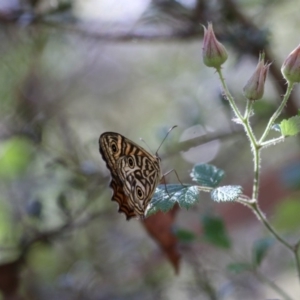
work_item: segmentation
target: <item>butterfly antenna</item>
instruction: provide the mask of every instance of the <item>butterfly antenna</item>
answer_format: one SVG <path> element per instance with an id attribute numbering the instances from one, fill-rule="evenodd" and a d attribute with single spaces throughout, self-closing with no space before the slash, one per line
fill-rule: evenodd
<path id="1" fill-rule="evenodd" d="M 156 152 L 155 155 L 158 156 L 158 152 L 164 142 L 169 134 L 174 128 L 178 127 L 179 126 L 175 125 L 173 126 L 169 129 L 161 143 Z"/>

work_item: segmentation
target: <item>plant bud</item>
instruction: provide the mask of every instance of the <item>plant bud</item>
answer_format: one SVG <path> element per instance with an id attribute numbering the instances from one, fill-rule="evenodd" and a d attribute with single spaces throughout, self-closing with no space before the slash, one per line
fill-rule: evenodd
<path id="1" fill-rule="evenodd" d="M 207 30 L 204 26 L 204 28 L 203 51 L 203 60 L 205 65 L 209 67 L 213 67 L 217 69 L 219 69 L 223 63 L 227 60 L 228 56 L 227 52 L 225 48 L 216 38 L 213 29 L 211 22 L 210 24 L 209 22 Z"/>
<path id="2" fill-rule="evenodd" d="M 300 82 L 300 45 L 295 49 L 293 50 L 285 60 L 281 68 L 281 71 L 283 75 L 286 80 L 292 83 L 295 83 Z"/>
<path id="3" fill-rule="evenodd" d="M 259 61 L 257 66 L 253 74 L 250 78 L 246 84 L 243 89 L 245 97 L 248 99 L 253 101 L 258 100 L 262 98 L 264 93 L 264 87 L 270 64 L 265 64 L 264 61 L 264 55 L 260 55 Z"/>

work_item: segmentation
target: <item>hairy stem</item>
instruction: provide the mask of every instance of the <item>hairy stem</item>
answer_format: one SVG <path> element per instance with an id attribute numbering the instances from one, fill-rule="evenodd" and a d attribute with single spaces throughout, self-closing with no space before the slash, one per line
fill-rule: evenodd
<path id="1" fill-rule="evenodd" d="M 265 142 L 264 141 L 271 129 L 275 121 L 282 112 L 289 98 L 293 88 L 294 84 L 295 83 L 288 82 L 288 86 L 286 92 L 280 105 L 276 111 L 274 113 L 270 119 L 263 134 L 262 135 L 259 141 L 259 144 L 263 142 Z"/>
<path id="2" fill-rule="evenodd" d="M 266 142 L 265 140 L 271 129 L 275 121 L 282 112 L 288 100 L 293 88 L 293 83 L 288 83 L 288 87 L 286 92 L 280 105 L 270 119 L 263 134 L 258 142 L 254 134 L 249 120 L 251 115 L 252 106 L 252 102 L 248 100 L 246 106 L 244 117 L 240 112 L 233 98 L 228 89 L 222 74 L 221 67 L 217 71 L 224 90 L 225 95 L 228 100 L 233 111 L 238 120 L 243 126 L 246 133 L 249 139 L 251 148 L 254 158 L 254 173 L 252 197 L 251 201 L 240 199 L 240 202 L 246 205 L 256 214 L 258 218 L 272 235 L 282 244 L 291 251 L 294 257 L 299 280 L 300 280 L 300 259 L 298 253 L 300 242 L 294 245 L 292 245 L 282 238 L 279 234 L 268 221 L 258 205 L 259 188 L 260 170 L 260 157 L 261 149 L 273 144 L 283 141 L 285 137 L 280 137 Z M 277 286 L 270 281 L 267 283 L 274 288 L 285 299 L 292 299 L 287 295 Z"/>
<path id="3" fill-rule="evenodd" d="M 259 189 L 260 171 L 260 150 L 256 148 L 253 150 L 254 160 L 254 171 L 253 186 L 252 195 L 252 199 L 258 199 Z"/>
<path id="4" fill-rule="evenodd" d="M 261 148 L 261 149 L 266 148 L 272 145 L 275 145 L 279 143 L 284 141 L 285 139 L 285 137 L 283 136 L 276 138 L 263 142 L 260 144 Z"/>
<path id="5" fill-rule="evenodd" d="M 298 280 L 300 281 L 300 259 L 298 253 L 299 247 L 299 243 L 295 244 L 297 245 L 292 245 L 285 240 L 279 234 L 272 226 L 268 221 L 263 213 L 260 208 L 257 201 L 254 201 L 248 205 L 255 213 L 260 221 L 261 221 L 271 234 L 283 245 L 292 252 L 293 255 L 295 260 L 296 268 L 298 276 Z"/>
<path id="6" fill-rule="evenodd" d="M 293 252 L 294 252 L 294 248 L 285 240 L 283 239 L 271 225 L 267 220 L 264 214 L 261 210 L 259 206 L 257 201 L 254 202 L 250 204 L 253 211 L 257 216 L 258 218 L 264 225 L 268 230 L 268 231 L 272 233 L 273 236 L 287 248 Z"/>
<path id="7" fill-rule="evenodd" d="M 225 80 L 222 74 L 221 68 L 216 69 L 216 70 L 218 74 L 224 90 L 225 95 L 232 109 L 235 114 L 235 115 L 240 121 L 244 120 L 244 119 L 241 113 L 236 105 L 236 104 L 232 96 L 229 91 L 225 82 Z"/>

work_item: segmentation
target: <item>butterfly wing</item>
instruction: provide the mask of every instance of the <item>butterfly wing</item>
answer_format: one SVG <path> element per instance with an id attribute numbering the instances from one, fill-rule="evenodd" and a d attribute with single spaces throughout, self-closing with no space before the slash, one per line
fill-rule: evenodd
<path id="1" fill-rule="evenodd" d="M 134 216 L 144 216 L 144 212 L 153 195 L 154 191 L 160 180 L 161 175 L 159 158 L 150 154 L 144 149 L 130 140 L 117 133 L 111 132 L 104 132 L 99 139 L 99 150 L 107 166 L 111 173 L 112 178 L 110 186 L 113 190 L 112 200 L 117 202 L 119 205 L 119 212 L 124 212 L 128 220 L 129 219 Z"/>
<path id="2" fill-rule="evenodd" d="M 161 177 L 160 170 L 160 165 L 158 159 L 155 161 L 156 157 L 149 159 L 149 157 L 144 155 L 133 155 L 135 156 L 128 155 L 120 158 L 117 163 L 118 167 L 117 169 L 118 177 L 122 179 L 124 193 L 128 196 L 130 204 L 129 204 L 135 211 L 139 216 L 143 217 L 146 209 L 155 191 L 155 189 L 159 183 Z"/>
<path id="3" fill-rule="evenodd" d="M 117 168 L 117 163 L 118 159 L 124 155 L 124 151 L 122 148 L 122 136 L 116 133 L 110 132 L 106 132 L 101 135 L 99 139 L 99 150 L 101 155 L 103 159 L 106 163 L 106 165 L 109 170 L 111 174 L 111 179 L 110 186 L 113 190 L 113 194 L 111 200 L 116 201 L 119 205 L 119 212 L 122 213 L 122 212 L 126 215 L 127 221 L 131 218 L 136 216 L 135 212 L 129 205 L 129 199 L 126 195 L 123 190 L 123 184 L 118 175 Z M 116 147 L 117 150 L 113 151 L 112 148 Z"/>
<path id="4" fill-rule="evenodd" d="M 116 133 L 110 132 L 105 132 L 100 136 L 99 141 L 99 149 L 100 153 L 108 168 L 113 176 L 117 176 L 117 160 L 121 157 L 125 155 L 124 148 L 123 150 L 122 143 L 123 137 L 120 135 Z"/>
<path id="5" fill-rule="evenodd" d="M 128 220 L 132 218 L 137 216 L 135 212 L 129 205 L 129 199 L 124 193 L 122 187 L 121 188 L 119 183 L 118 185 L 116 181 L 113 177 L 110 183 L 110 186 L 113 190 L 113 194 L 111 199 L 112 201 L 116 201 L 119 205 L 119 209 L 118 212 L 121 213 L 123 212 L 126 216 L 127 221 Z"/>

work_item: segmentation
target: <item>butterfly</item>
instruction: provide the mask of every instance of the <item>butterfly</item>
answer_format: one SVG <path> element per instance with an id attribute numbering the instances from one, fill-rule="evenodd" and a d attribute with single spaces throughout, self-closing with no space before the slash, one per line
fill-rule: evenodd
<path id="1" fill-rule="evenodd" d="M 127 219 L 128 220 L 134 217 L 144 218 L 145 211 L 162 177 L 161 172 L 160 159 L 157 153 L 153 155 L 137 144 L 118 133 L 112 132 L 104 132 L 99 139 L 99 149 L 104 161 L 111 174 L 111 179 L 110 186 L 113 190 L 112 201 L 116 201 L 119 205 L 119 212 L 125 214 Z"/>

